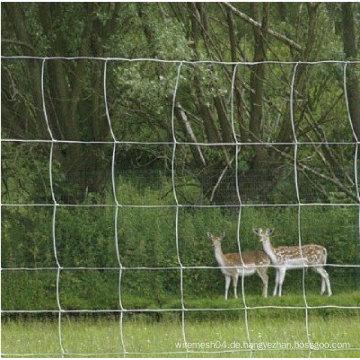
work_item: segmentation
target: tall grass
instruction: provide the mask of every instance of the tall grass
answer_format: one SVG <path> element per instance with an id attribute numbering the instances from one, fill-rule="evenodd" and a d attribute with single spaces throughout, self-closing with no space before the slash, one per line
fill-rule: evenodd
<path id="1" fill-rule="evenodd" d="M 267 315 L 256 310 L 248 311 L 249 339 L 246 330 L 244 312 L 238 312 L 234 318 L 221 320 L 213 316 L 215 312 L 209 312 L 204 320 L 194 320 L 185 315 L 185 334 L 191 357 L 247 357 L 251 355 L 257 357 L 329 357 L 360 357 L 360 315 L 340 318 L 331 314 L 326 318 L 309 312 L 309 323 L 310 341 L 313 345 L 313 349 L 310 353 L 308 348 L 303 347 L 308 341 L 303 310 L 271 310 Z M 126 314 L 123 319 L 123 344 L 121 338 L 119 317 L 113 315 L 96 318 L 76 318 L 63 316 L 61 324 L 61 340 L 67 356 L 76 357 L 122 357 L 124 353 L 124 343 L 127 357 L 182 357 L 186 356 L 181 321 L 171 313 L 163 321 L 155 322 L 143 315 Z M 61 352 L 59 341 L 58 324 L 57 320 L 32 320 L 24 321 L 20 319 L 3 321 L 2 332 L 2 351 L 4 355 L 61 357 Z M 299 348 L 285 351 L 286 342 Z M 333 346 L 334 342 L 338 348 L 330 350 L 323 347 Z M 263 345 L 263 350 L 258 349 Z"/>

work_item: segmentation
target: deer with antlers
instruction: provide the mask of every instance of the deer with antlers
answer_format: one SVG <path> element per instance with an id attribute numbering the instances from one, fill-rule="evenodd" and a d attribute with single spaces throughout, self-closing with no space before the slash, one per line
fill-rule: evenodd
<path id="1" fill-rule="evenodd" d="M 255 234 L 259 236 L 265 252 L 270 257 L 271 261 L 276 267 L 276 280 L 273 295 L 282 296 L 282 287 L 287 269 L 296 269 L 309 267 L 320 275 L 322 279 L 321 288 L 321 296 L 327 288 L 328 296 L 332 295 L 330 284 L 329 276 L 327 272 L 324 268 L 327 260 L 327 251 L 325 247 L 314 244 L 299 246 L 290 246 L 292 247 L 283 246 L 275 248 L 271 245 L 270 237 L 275 229 L 268 229 L 254 228 L 253 230 Z"/>
<path id="2" fill-rule="evenodd" d="M 212 241 L 215 253 L 215 257 L 221 270 L 225 277 L 225 299 L 228 300 L 228 291 L 231 280 L 233 281 L 234 293 L 235 298 L 237 298 L 237 285 L 239 276 L 249 276 L 257 273 L 263 283 L 263 290 L 262 295 L 267 298 L 268 280 L 267 270 L 271 262 L 268 256 L 263 251 L 252 251 L 223 254 L 221 243 L 225 236 L 225 232 L 219 236 L 215 236 L 208 232 L 207 235 Z"/>

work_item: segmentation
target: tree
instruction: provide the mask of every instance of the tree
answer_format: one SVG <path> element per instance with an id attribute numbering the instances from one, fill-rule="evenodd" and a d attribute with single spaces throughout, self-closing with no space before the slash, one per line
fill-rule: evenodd
<path id="1" fill-rule="evenodd" d="M 357 44 L 355 34 L 354 8 L 359 6 L 359 4 L 347 3 L 341 3 L 343 22 L 343 46 L 345 55 L 347 60 L 356 60 L 358 55 Z M 347 90 L 349 105 L 349 109 L 355 132 L 358 138 L 360 137 L 360 99 L 359 80 L 353 67 L 348 71 Z"/>
<path id="2" fill-rule="evenodd" d="M 343 48 L 348 60 L 357 57 L 356 37 L 359 7 L 353 4 L 341 5 L 342 22 L 336 7 L 314 4 L 185 3 L 151 4 L 44 3 L 34 4 L 9 3 L 2 7 L 3 53 L 8 54 L 67 56 L 90 56 L 149 57 L 194 60 L 211 59 L 221 61 L 259 61 L 271 59 L 286 61 L 307 61 L 337 57 Z M 294 139 L 290 119 L 290 89 L 294 67 L 286 65 L 270 65 L 238 66 L 235 76 L 235 66 L 197 65 L 184 65 L 181 74 L 175 108 L 177 139 L 186 142 L 233 143 L 235 135 L 239 142 L 291 143 Z M 109 111 L 116 136 L 121 140 L 172 141 L 171 114 L 172 99 L 176 75 L 176 65 L 160 63 L 107 63 L 107 87 Z M 78 140 L 112 140 L 105 112 L 103 93 L 104 61 L 49 61 L 45 62 L 45 100 L 50 125 L 55 139 Z M 300 64 L 297 68 L 294 85 L 294 119 L 298 140 L 312 142 L 335 141 L 350 134 L 348 124 L 343 117 L 344 109 L 341 66 L 308 66 Z M 42 104 L 41 78 L 42 62 L 37 60 L 12 61 L 4 60 L 2 65 L 3 135 L 10 137 L 49 139 Z M 92 201 L 87 195 L 101 192 L 110 182 L 112 146 L 75 144 L 55 144 L 54 165 L 60 175 L 55 180 L 57 192 L 68 202 Z M 238 167 L 242 200 L 271 199 L 277 196 L 287 201 L 294 196 L 293 188 L 288 184 L 293 172 L 293 146 L 268 145 L 240 147 Z M 237 202 L 235 178 L 235 146 L 205 146 L 178 146 L 177 159 L 177 173 L 184 189 L 196 182 L 206 198 L 217 203 Z M 353 177 L 348 169 L 354 158 L 350 153 L 337 151 L 334 147 L 313 145 L 299 153 L 298 164 L 301 183 L 323 200 L 329 201 L 329 187 L 353 199 Z M 123 150 L 119 147 L 116 159 L 117 167 L 162 168 L 169 176 L 172 148 L 134 145 Z M 355 66 L 349 65 L 347 83 L 350 111 L 355 130 L 359 135 L 359 89 Z M 234 75 L 234 134 L 231 113 L 231 86 Z M 48 160 L 48 148 L 43 151 L 44 165 Z M 340 37 L 337 31 L 339 27 L 343 30 Z"/>
<path id="3" fill-rule="evenodd" d="M 104 53 L 104 41 L 110 36 L 119 12 L 120 4 L 110 4 L 103 6 L 93 3 L 73 7 L 74 12 L 79 11 L 79 15 L 85 20 L 78 24 L 78 20 L 68 13 L 68 5 L 61 3 L 54 4 L 42 3 L 29 6 L 18 4 L 5 5 L 3 10 L 7 15 L 6 19 L 14 19 L 7 24 L 9 33 L 16 36 L 16 41 L 9 40 L 7 44 L 26 55 L 50 54 L 54 56 L 64 56 L 74 54 L 81 56 L 91 55 L 101 57 Z M 80 61 L 70 63 L 66 61 L 46 61 L 45 66 L 45 94 L 46 108 L 53 135 L 56 139 L 77 140 L 105 140 L 109 134 L 109 130 L 103 106 L 103 63 Z M 3 131 L 9 138 L 15 137 L 47 139 L 49 136 L 44 117 L 40 79 L 42 63 L 36 60 L 22 62 L 13 72 L 11 61 L 5 63 L 3 69 L 4 78 L 3 95 L 5 99 L 3 109 Z M 109 166 L 109 161 L 104 159 L 105 148 L 101 146 L 93 146 L 87 147 L 78 143 L 55 146 L 55 158 L 71 190 L 64 193 L 67 201 L 73 202 L 82 201 L 88 192 L 98 192 L 105 184 L 104 174 Z M 32 44 L 35 28 L 44 40 L 36 45 Z M 73 31 L 80 37 L 72 39 Z M 74 20 L 74 28 L 68 25 Z"/>

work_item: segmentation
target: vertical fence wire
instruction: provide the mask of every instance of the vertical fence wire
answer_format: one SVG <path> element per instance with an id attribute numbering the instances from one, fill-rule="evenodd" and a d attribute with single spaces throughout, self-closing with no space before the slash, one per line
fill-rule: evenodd
<path id="1" fill-rule="evenodd" d="M 356 195 L 358 203 L 358 239 L 360 243 L 360 199 L 359 186 L 358 169 L 357 160 L 358 162 L 359 144 L 359 139 L 356 133 L 351 116 L 350 108 L 349 103 L 347 85 L 347 69 L 350 62 L 345 62 L 343 70 L 343 85 L 344 95 L 347 113 L 349 123 L 352 131 L 353 137 L 356 143 L 355 145 L 354 158 L 354 178 Z"/>
<path id="2" fill-rule="evenodd" d="M 184 267 L 181 260 L 179 245 L 179 206 L 180 206 L 177 195 L 176 186 L 176 165 L 175 167 L 176 157 L 177 141 L 176 137 L 175 116 L 176 99 L 182 67 L 184 63 L 180 62 L 177 68 L 177 73 L 173 95 L 171 113 L 171 125 L 172 131 L 173 145 L 171 165 L 171 171 L 172 187 L 173 195 L 176 205 L 175 231 L 176 251 L 177 255 L 177 259 L 180 271 L 180 285 L 181 307 L 181 325 L 183 342 L 186 349 L 186 355 L 189 356 L 189 350 L 187 344 L 186 338 L 185 317 L 185 312 L 186 310 L 184 300 L 184 282 L 183 277 Z"/>
<path id="3" fill-rule="evenodd" d="M 240 238 L 241 227 L 242 207 L 242 201 L 239 187 L 238 162 L 238 155 L 240 150 L 240 146 L 237 138 L 235 125 L 234 112 L 234 94 L 236 86 L 235 82 L 238 67 L 238 63 L 233 67 L 233 71 L 231 83 L 231 99 L 230 103 L 231 117 L 231 125 L 235 144 L 235 185 L 239 208 L 238 209 L 237 232 L 236 236 L 239 255 L 241 263 L 241 277 L 242 299 L 244 307 L 244 316 L 246 331 L 247 339 L 249 344 L 251 343 L 251 339 L 249 326 L 248 313 L 248 308 L 246 300 L 245 287 L 245 272 L 247 267 L 243 261 Z M 250 358 L 254 355 L 251 347 L 250 354 Z"/>
<path id="4" fill-rule="evenodd" d="M 304 259 L 302 246 L 301 225 L 301 201 L 299 189 L 298 174 L 298 141 L 296 133 L 296 128 L 294 114 L 294 97 L 296 77 L 297 69 L 300 63 L 301 62 L 297 62 L 294 66 L 290 92 L 290 118 L 292 130 L 294 145 L 294 161 L 293 165 L 294 169 L 294 177 L 296 193 L 297 203 L 297 222 L 298 238 L 299 248 L 300 254 L 302 259 Z M 306 333 L 308 344 L 312 343 L 309 328 L 309 306 L 307 301 L 305 280 L 307 264 L 306 265 L 304 260 L 303 268 L 302 281 L 302 288 L 303 298 L 305 306 L 305 325 Z M 308 357 L 311 358 L 311 347 L 309 347 Z"/>
<path id="5" fill-rule="evenodd" d="M 41 72 L 41 91 L 43 108 L 43 112 L 49 134 L 51 139 L 51 143 L 48 168 L 49 168 L 49 178 L 52 201 L 53 201 L 52 231 L 53 250 L 55 261 L 57 266 L 56 287 L 56 299 L 58 310 L 58 333 L 59 343 L 61 350 L 61 354 L 63 358 L 66 353 L 63 343 L 62 334 L 62 314 L 63 310 L 61 306 L 60 295 L 60 290 L 61 272 L 62 268 L 59 261 L 57 249 L 56 236 L 56 217 L 58 204 L 56 200 L 53 183 L 53 159 L 54 147 L 55 139 L 51 130 L 46 107 L 45 92 L 45 64 L 47 59 L 45 57 L 42 61 Z"/>
<path id="6" fill-rule="evenodd" d="M 118 302 L 120 310 L 119 325 L 120 337 L 120 341 L 123 351 L 124 358 L 127 356 L 127 352 L 124 339 L 123 322 L 124 313 L 124 309 L 122 301 L 122 285 L 123 267 L 121 259 L 119 245 L 118 228 L 118 224 L 119 208 L 121 205 L 118 200 L 116 186 L 116 178 L 115 169 L 116 159 L 117 141 L 113 130 L 112 123 L 109 111 L 107 97 L 107 66 L 108 60 L 105 60 L 104 64 L 103 85 L 104 98 L 106 113 L 109 129 L 113 142 L 113 149 L 111 167 L 111 179 L 112 183 L 113 197 L 115 202 L 114 225 L 114 238 L 116 253 L 117 262 L 119 267 L 118 282 Z"/>

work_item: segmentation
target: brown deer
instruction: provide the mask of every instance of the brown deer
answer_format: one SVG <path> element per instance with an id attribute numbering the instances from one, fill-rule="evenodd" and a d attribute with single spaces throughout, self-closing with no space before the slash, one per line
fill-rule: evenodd
<path id="1" fill-rule="evenodd" d="M 253 228 L 254 233 L 260 237 L 264 250 L 276 267 L 276 281 L 273 296 L 282 296 L 282 287 L 287 269 L 296 269 L 309 267 L 320 275 L 322 279 L 321 288 L 321 296 L 325 291 L 327 287 L 328 296 L 332 295 L 330 284 L 329 276 L 327 272 L 324 268 L 327 260 L 327 251 L 325 247 L 314 244 L 300 246 L 290 246 L 292 247 L 283 246 L 275 248 L 271 246 L 270 237 L 275 229 L 269 229 Z"/>
<path id="2" fill-rule="evenodd" d="M 268 256 L 263 252 L 259 250 L 224 254 L 222 250 L 221 243 L 225 236 L 225 232 L 219 236 L 215 236 L 208 232 L 207 235 L 212 241 L 215 253 L 215 257 L 225 277 L 225 299 L 228 300 L 228 290 L 232 278 L 235 298 L 237 298 L 237 285 L 239 276 L 249 276 L 257 273 L 263 283 L 263 290 L 262 295 L 267 298 L 268 280 L 267 270 L 271 262 Z"/>

